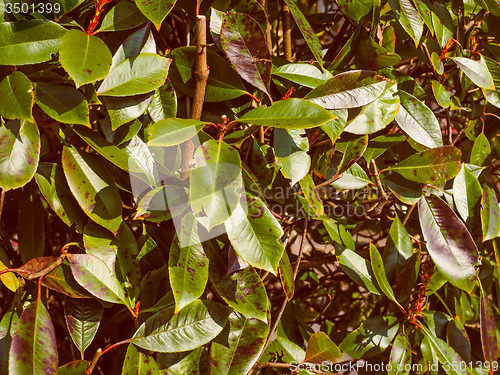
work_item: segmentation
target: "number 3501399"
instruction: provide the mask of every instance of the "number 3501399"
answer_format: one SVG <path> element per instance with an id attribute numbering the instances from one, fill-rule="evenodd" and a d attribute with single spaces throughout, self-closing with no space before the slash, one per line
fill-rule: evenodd
<path id="1" fill-rule="evenodd" d="M 49 2 L 43 3 L 33 3 L 29 4 L 25 2 L 21 3 L 14 3 L 6 2 L 5 7 L 6 7 L 5 12 L 8 13 L 12 13 L 16 14 L 21 13 L 27 13 L 31 12 L 32 13 L 37 12 L 41 14 L 55 13 L 59 13 L 61 9 L 61 5 L 58 3 L 53 3 Z"/>

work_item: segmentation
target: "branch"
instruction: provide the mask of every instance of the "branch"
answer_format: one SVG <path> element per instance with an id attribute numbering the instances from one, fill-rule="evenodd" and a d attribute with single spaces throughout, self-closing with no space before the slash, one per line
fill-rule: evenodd
<path id="1" fill-rule="evenodd" d="M 284 56 L 287 61 L 292 62 L 292 51 L 291 36 L 290 15 L 290 11 L 288 5 L 282 0 L 282 7 L 283 29 L 283 34 Z"/>

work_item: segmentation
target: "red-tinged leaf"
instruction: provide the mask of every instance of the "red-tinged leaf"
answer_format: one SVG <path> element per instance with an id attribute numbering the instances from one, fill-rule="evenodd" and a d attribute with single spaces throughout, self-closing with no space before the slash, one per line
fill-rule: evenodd
<path id="1" fill-rule="evenodd" d="M 317 87 L 305 96 L 306 99 L 327 109 L 357 108 L 369 104 L 382 95 L 389 80 L 379 75 L 375 72 L 364 70 L 355 70 L 339 74 Z"/>
<path id="2" fill-rule="evenodd" d="M 89 298 L 93 296 L 85 290 L 81 285 L 77 283 L 72 273 L 68 262 L 64 261 L 63 263 L 47 274 L 42 278 L 42 285 L 57 292 L 61 293 L 73 298 Z"/>
<path id="3" fill-rule="evenodd" d="M 22 266 L 17 269 L 17 273 L 23 277 L 28 278 L 32 274 L 37 273 L 45 269 L 54 263 L 58 258 L 54 256 L 47 256 L 43 257 L 38 257 L 30 260 Z"/>
<path id="4" fill-rule="evenodd" d="M 91 363 L 85 360 L 77 360 L 65 364 L 65 365 L 59 367 L 58 371 L 58 375 L 85 375 L 86 371 L 89 367 Z"/>
<path id="5" fill-rule="evenodd" d="M 487 185 L 485 184 L 482 189 L 481 204 L 481 219 L 483 235 L 483 242 L 494 238 L 498 236 L 500 231 L 500 209 L 496 195 L 495 191 Z"/>
<path id="6" fill-rule="evenodd" d="M 129 344 L 123 363 L 121 375 L 160 375 L 158 365 L 150 352 L 146 350 L 139 348 L 133 344 Z"/>
<path id="7" fill-rule="evenodd" d="M 475 285 L 477 266 L 481 264 L 477 247 L 471 235 L 464 224 L 457 216 L 453 210 L 441 199 L 433 195 L 426 197 L 422 197 L 419 202 L 419 211 L 420 223 L 428 252 L 441 274 L 453 285 L 470 293 Z"/>
<path id="8" fill-rule="evenodd" d="M 319 331 L 321 332 L 315 332 L 310 338 L 307 345 L 304 362 L 320 364 L 325 363 L 337 363 L 343 361 L 343 354 L 335 343 L 330 339 L 326 333 Z"/>
<path id="9" fill-rule="evenodd" d="M 91 299 L 79 299 L 67 298 L 65 301 L 64 310 L 64 314 L 68 330 L 73 341 L 80 352 L 82 359 L 84 356 L 84 351 L 92 342 L 96 334 L 100 324 L 103 312 L 103 306 L 97 300 Z"/>
<path id="10" fill-rule="evenodd" d="M 247 374 L 258 359 L 265 342 L 271 326 L 257 319 L 251 318 L 234 311 L 229 317 L 229 323 L 218 337 L 212 342 L 210 350 L 210 365 L 211 373 L 215 375 L 234 375 Z M 270 316 L 266 319 L 270 322 Z"/>
<path id="11" fill-rule="evenodd" d="M 405 178 L 411 181 L 436 185 L 443 184 L 454 177 L 459 173 L 461 166 L 461 159 L 462 153 L 459 149 L 452 146 L 438 147 L 440 148 L 429 149 L 413 155 L 405 159 L 389 169 L 398 173 Z"/>
<path id="12" fill-rule="evenodd" d="M 497 341 L 497 332 L 495 322 L 495 317 L 489 299 L 481 285 L 480 292 L 481 290 L 480 303 L 480 327 L 482 350 L 486 362 L 489 362 L 491 369 L 494 361 L 497 361 L 498 350 Z M 492 368 L 489 374 L 493 374 Z"/>
<path id="13" fill-rule="evenodd" d="M 295 20 L 296 23 L 305 40 L 311 51 L 315 59 L 319 64 L 322 70 L 324 70 L 323 66 L 322 51 L 322 47 L 318 37 L 310 25 L 307 19 L 301 11 L 294 0 L 284 0 L 287 5 L 288 5 L 290 12 Z"/>
<path id="14" fill-rule="evenodd" d="M 222 23 L 220 38 L 221 45 L 226 55 L 238 73 L 242 78 L 270 96 L 268 89 L 270 84 L 272 67 L 271 56 L 264 33 L 258 23 L 251 17 L 245 14 L 235 12 L 231 12 L 226 14 Z"/>
<path id="15" fill-rule="evenodd" d="M 54 326 L 47 310 L 39 298 L 26 307 L 21 315 L 20 320 L 17 325 L 16 330 L 11 342 L 9 364 L 9 373 L 22 375 L 33 374 L 42 374 L 46 375 L 57 374 L 58 368 L 58 352 Z"/>

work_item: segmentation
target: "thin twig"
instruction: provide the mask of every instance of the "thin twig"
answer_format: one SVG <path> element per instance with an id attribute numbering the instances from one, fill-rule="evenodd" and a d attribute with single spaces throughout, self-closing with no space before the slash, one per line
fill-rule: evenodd
<path id="1" fill-rule="evenodd" d="M 377 186 L 383 198 L 383 199 L 388 200 L 389 198 L 382 185 L 380 179 L 378 170 L 374 159 L 371 159 L 371 164 L 374 170 L 374 176 L 376 183 Z"/>
<path id="2" fill-rule="evenodd" d="M 291 36 L 290 15 L 290 11 L 288 5 L 282 0 L 282 7 L 283 29 L 283 40 L 284 52 L 284 56 L 287 61 L 292 62 L 292 49 Z"/>
<path id="3" fill-rule="evenodd" d="M 428 60 L 428 62 L 431 67 L 436 80 L 438 80 L 439 82 L 440 78 L 438 73 L 436 70 L 432 61 L 432 59 L 427 46 L 425 42 L 421 44 L 423 48 L 425 53 Z"/>
<path id="4" fill-rule="evenodd" d="M 327 186 L 339 179 L 344 175 L 342 174 L 341 174 L 333 177 L 326 181 L 315 186 L 315 189 L 319 189 L 319 188 Z"/>
<path id="5" fill-rule="evenodd" d="M 273 46 L 272 43 L 271 30 L 271 26 L 269 22 L 268 4 L 268 0 L 260 0 L 260 2 L 263 8 L 266 15 L 266 31 L 265 29 L 266 35 L 266 39 L 269 49 L 272 55 Z"/>
<path id="6" fill-rule="evenodd" d="M 411 205 L 404 218 L 402 222 L 403 226 L 405 226 L 405 225 L 409 219 L 410 216 L 416 205 L 417 204 L 412 204 L 414 205 Z"/>
<path id="7" fill-rule="evenodd" d="M 445 111 L 446 115 L 448 139 L 448 144 L 452 145 L 453 143 L 453 137 L 452 132 L 453 124 L 451 120 L 450 113 L 450 109 L 448 106 Z"/>

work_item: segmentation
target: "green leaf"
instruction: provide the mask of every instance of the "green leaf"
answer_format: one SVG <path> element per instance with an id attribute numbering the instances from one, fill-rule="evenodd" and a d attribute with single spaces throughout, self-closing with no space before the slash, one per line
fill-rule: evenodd
<path id="1" fill-rule="evenodd" d="M 314 89 L 305 96 L 306 99 L 327 109 L 357 108 L 369 104 L 382 95 L 388 82 L 386 78 L 379 75 L 375 72 L 363 70 L 355 70 L 339 74 Z"/>
<path id="2" fill-rule="evenodd" d="M 83 94 L 79 91 L 70 86 L 62 85 L 46 82 L 40 82 L 36 84 L 35 96 L 36 102 L 45 113 L 53 119 L 63 123 L 72 124 L 79 124 L 89 126 L 89 106 Z"/>
<path id="3" fill-rule="evenodd" d="M 295 285 L 293 277 L 293 272 L 292 268 L 288 254 L 285 250 L 281 259 L 280 260 L 278 269 L 279 269 L 280 280 L 284 291 L 289 302 L 292 299 L 295 291 Z"/>
<path id="4" fill-rule="evenodd" d="M 340 110 L 330 110 L 329 112 L 333 114 L 337 118 L 327 121 L 319 127 L 328 135 L 332 142 L 336 142 L 345 128 L 348 116 L 348 112 L 345 108 Z"/>
<path id="5" fill-rule="evenodd" d="M 343 360 L 343 354 L 335 343 L 330 339 L 326 333 L 319 331 L 321 332 L 315 332 L 309 339 L 306 349 L 304 362 L 320 364 L 329 363 L 327 364 L 332 364 L 340 362 Z"/>
<path id="6" fill-rule="evenodd" d="M 207 343 L 214 339 L 223 329 L 228 319 L 230 313 L 230 309 L 216 302 L 205 300 L 196 300 L 182 309 L 177 315 L 173 315 L 174 308 L 172 307 L 163 310 L 147 320 L 136 332 L 133 337 L 132 343 L 142 348 L 162 353 L 169 353 L 180 352 L 194 349 Z"/>
<path id="7" fill-rule="evenodd" d="M 318 218 L 324 215 L 324 210 L 323 203 L 319 195 L 319 191 L 315 189 L 315 184 L 312 178 L 308 173 L 304 178 L 299 181 L 299 183 L 304 194 L 304 198 L 305 198 L 309 206 Z"/>
<path id="8" fill-rule="evenodd" d="M 495 191 L 486 184 L 483 185 L 481 200 L 481 218 L 483 237 L 483 242 L 494 238 L 498 236 L 500 231 L 500 209 L 496 195 Z"/>
<path id="9" fill-rule="evenodd" d="M 486 89 L 495 90 L 495 85 L 491 74 L 489 71 L 484 59 L 477 61 L 462 57 L 452 57 L 452 59 L 471 81 L 479 87 Z"/>
<path id="10" fill-rule="evenodd" d="M 57 267 L 42 278 L 42 285 L 57 292 L 61 293 L 73 298 L 88 298 L 93 296 L 88 292 L 77 282 L 72 274 L 70 266 L 68 262 L 64 261 L 61 265 Z M 55 258 L 51 263 L 56 260 Z"/>
<path id="11" fill-rule="evenodd" d="M 282 166 L 282 170 L 283 176 L 291 180 L 291 186 L 295 185 L 295 183 L 303 179 L 309 171 L 311 163 L 310 156 L 306 153 L 309 149 L 309 142 L 304 130 L 298 129 L 275 129 L 274 134 L 274 143 L 276 159 Z"/>
<path id="12" fill-rule="evenodd" d="M 11 342 L 9 364 L 9 374 L 57 374 L 58 366 L 58 351 L 56 337 L 54 327 L 50 316 L 46 308 L 39 298 L 26 307 L 21 315 Z"/>
<path id="13" fill-rule="evenodd" d="M 355 359 L 366 358 L 372 357 L 378 354 L 387 348 L 391 343 L 399 329 L 398 318 L 391 316 L 376 316 L 364 320 L 359 327 L 347 336 L 340 345 L 340 350 Z"/>
<path id="14" fill-rule="evenodd" d="M 395 82 L 389 82 L 381 96 L 369 104 L 363 107 L 358 115 L 345 127 L 345 131 L 348 132 L 358 134 L 369 134 L 374 133 L 384 128 L 394 120 L 400 107 L 400 98 L 396 95 L 397 91 L 397 86 Z"/>
<path id="15" fill-rule="evenodd" d="M 342 173 L 342 177 L 335 181 L 329 185 L 342 190 L 345 189 L 360 189 L 372 183 L 367 174 L 359 164 L 355 163 L 347 169 Z"/>
<path id="16" fill-rule="evenodd" d="M 213 375 L 236 375 L 248 373 L 258 359 L 265 343 L 268 334 L 270 329 L 270 325 L 256 319 L 248 317 L 237 312 L 232 312 L 229 318 L 229 323 L 225 328 L 220 336 L 213 341 L 210 348 L 210 370 Z"/>
<path id="17" fill-rule="evenodd" d="M 482 349 L 485 361 L 490 363 L 490 367 L 497 359 L 498 354 L 497 333 L 495 322 L 495 316 L 488 297 L 485 292 L 481 284 L 480 285 L 480 329 Z"/>
<path id="18" fill-rule="evenodd" d="M 454 319 L 448 322 L 446 329 L 446 335 L 447 341 L 452 348 L 457 352 L 463 360 L 467 363 L 471 361 L 471 347 L 470 340 L 466 331 L 457 314 Z"/>
<path id="19" fill-rule="evenodd" d="M 51 3 L 53 4 L 52 10 L 53 8 L 53 14 L 56 15 L 56 19 L 59 19 L 64 15 L 68 13 L 79 5 L 85 1 L 83 0 L 55 0 Z M 58 12 L 57 13 L 55 8 L 56 8 L 55 4 L 59 4 L 60 8 Z"/>
<path id="20" fill-rule="evenodd" d="M 68 330 L 73 341 L 80 352 L 82 359 L 84 356 L 84 351 L 92 343 L 99 327 L 102 317 L 103 311 L 103 307 L 98 301 L 91 299 L 78 299 L 68 298 L 65 300 L 64 311 L 65 320 Z"/>
<path id="21" fill-rule="evenodd" d="M 154 222 L 158 222 L 168 220 L 181 214 L 188 206 L 189 199 L 188 194 L 182 186 L 181 180 L 176 181 L 171 178 L 170 177 L 168 185 L 158 187 L 151 190 L 142 196 L 137 206 L 137 212 L 134 219 L 140 219 Z"/>
<path id="22" fill-rule="evenodd" d="M 491 148 L 490 143 L 487 137 L 486 137 L 483 132 L 475 139 L 472 149 L 470 159 L 471 164 L 479 166 L 482 166 L 484 162 L 488 156 L 491 152 Z"/>
<path id="23" fill-rule="evenodd" d="M 113 232 L 117 231 L 122 220 L 122 208 L 120 195 L 112 178 L 102 164 L 100 160 L 97 156 L 85 153 L 74 147 L 68 147 L 64 146 L 62 153 L 62 163 L 65 175 L 70 189 L 80 206 L 89 218 Z"/>
<path id="24" fill-rule="evenodd" d="M 424 25 L 417 11 L 410 0 L 400 0 L 396 2 L 395 0 L 389 0 L 389 3 L 399 22 L 403 28 L 413 40 L 417 47 L 423 32 L 423 27 Z"/>
<path id="25" fill-rule="evenodd" d="M 476 245 L 472 237 L 466 227 L 449 206 L 438 197 L 432 195 L 428 197 L 422 197 L 419 203 L 419 213 L 420 223 L 429 254 L 440 272 L 451 284 L 465 291 L 470 294 L 475 284 L 476 274 L 476 267 L 481 263 Z"/>
<path id="26" fill-rule="evenodd" d="M 342 268 L 348 276 L 358 284 L 366 289 L 373 294 L 380 295 L 380 293 L 376 285 L 376 280 L 370 263 L 365 259 L 350 249 L 344 248 L 346 249 L 337 250 L 336 255 Z"/>
<path id="27" fill-rule="evenodd" d="M 113 56 L 112 61 L 111 70 L 121 63 L 130 58 L 132 58 L 142 53 L 150 53 L 157 54 L 157 49 L 156 44 L 151 31 L 149 24 L 148 24 L 130 35 L 122 42 Z"/>
<path id="28" fill-rule="evenodd" d="M 193 171 L 190 178 L 190 199 L 191 207 L 197 212 L 203 211 L 206 216 L 198 219 L 202 225 L 209 230 L 216 226 L 225 222 L 236 208 L 240 199 L 241 194 L 240 190 L 243 185 L 241 173 L 241 161 L 237 150 L 231 147 L 226 143 L 222 141 L 209 140 L 196 150 L 195 155 L 195 160 L 197 167 Z"/>
<path id="29" fill-rule="evenodd" d="M 152 354 L 146 350 L 139 348 L 132 344 L 129 344 L 127 350 L 125 357 L 123 361 L 123 365 L 121 375 L 161 375 L 157 364 Z"/>
<path id="30" fill-rule="evenodd" d="M 297 5 L 294 0 L 284 0 L 288 6 L 290 12 L 295 20 L 296 23 L 305 40 L 311 51 L 315 59 L 319 64 L 322 70 L 324 71 L 323 65 L 322 52 L 322 47 L 318 37 L 314 31 L 311 27 L 306 17 L 302 13 L 300 9 Z"/>
<path id="31" fill-rule="evenodd" d="M 368 15 L 372 10 L 373 4 L 373 0 L 360 0 L 356 1 L 342 0 L 338 0 L 339 10 L 344 14 L 353 20 L 358 22 L 364 17 Z"/>
<path id="32" fill-rule="evenodd" d="M 16 119 L 25 120 L 33 122 L 32 111 L 32 106 L 34 97 L 33 90 L 33 86 L 30 80 L 20 71 L 14 71 L 13 73 L 5 77 L 0 83 L 0 95 L 2 99 L 0 102 L 0 115 L 8 119 Z"/>
<path id="33" fill-rule="evenodd" d="M 397 300 L 391 287 L 387 279 L 382 258 L 376 246 L 370 243 L 370 255 L 372 270 L 378 285 L 383 294 L 395 303 L 402 311 L 406 311 L 404 309 Z"/>
<path id="34" fill-rule="evenodd" d="M 368 135 L 363 135 L 365 136 L 358 137 L 351 141 L 343 142 L 337 142 L 337 149 L 343 153 L 343 157 L 341 162 L 337 168 L 335 173 L 338 175 L 342 173 L 356 163 L 360 159 L 367 147 L 368 143 Z"/>
<path id="35" fill-rule="evenodd" d="M 328 70 L 323 73 L 315 66 L 309 64 L 301 63 L 295 63 L 293 64 L 286 64 L 279 67 L 274 67 L 272 74 L 276 76 L 281 77 L 298 84 L 304 86 L 311 88 L 315 88 L 329 79 L 332 78 L 332 74 Z"/>
<path id="36" fill-rule="evenodd" d="M 440 57 L 436 52 L 432 52 L 431 55 L 431 61 L 433 66 L 438 74 L 442 75 L 444 72 L 444 65 L 441 60 Z M 434 87 L 433 85 L 433 89 L 434 91 Z"/>
<path id="37" fill-rule="evenodd" d="M 34 123 L 16 120 L 11 120 L 0 126 L 0 163 L 0 187 L 6 191 L 24 186 L 31 180 L 35 173 L 38 165 L 40 153 L 40 137 L 38 128 Z"/>
<path id="38" fill-rule="evenodd" d="M 0 280 L 10 291 L 15 292 L 19 287 L 19 281 L 14 273 L 8 272 L 0 275 Z M 8 268 L 12 268 L 12 263 L 9 259 L 3 247 L 0 245 L 0 271 Z"/>
<path id="39" fill-rule="evenodd" d="M 460 158 L 462 154 L 460 150 L 452 146 L 444 146 L 423 151 L 407 158 L 388 169 L 396 172 L 405 178 L 412 181 L 437 185 L 443 184 L 454 177 L 459 173 L 461 166 Z"/>
<path id="40" fill-rule="evenodd" d="M 435 80 L 432 80 L 432 89 L 434 96 L 436 100 L 439 105 L 445 108 L 448 108 L 451 104 L 451 102 L 450 95 L 446 89 L 442 84 Z"/>
<path id="41" fill-rule="evenodd" d="M 336 116 L 327 111 L 320 106 L 302 99 L 294 98 L 284 100 L 275 102 L 271 107 L 260 106 L 248 112 L 238 120 L 240 122 L 257 125 L 267 126 L 290 129 L 301 129 L 315 127 L 323 124 L 330 120 L 335 119 Z"/>
<path id="42" fill-rule="evenodd" d="M 31 259 L 43 256 L 45 247 L 45 236 L 44 215 L 44 211 L 40 197 L 34 189 L 28 188 L 25 189 L 20 197 L 19 212 L 19 217 L 24 219 L 18 221 L 17 231 L 19 238 L 19 249 L 23 262 L 25 263 Z"/>
<path id="43" fill-rule="evenodd" d="M 407 375 L 410 373 L 411 365 L 411 346 L 407 336 L 406 336 L 404 332 L 400 332 L 396 337 L 393 344 L 390 356 L 389 363 L 391 364 L 391 368 L 388 372 L 388 375 Z"/>
<path id="44" fill-rule="evenodd" d="M 135 28 L 149 21 L 140 11 L 134 3 L 128 0 L 122 0 L 117 3 L 105 16 L 98 31 L 95 32 L 128 30 L 129 29 Z"/>
<path id="45" fill-rule="evenodd" d="M 168 371 L 168 375 L 201 375 L 200 371 L 201 364 L 205 365 L 201 370 L 201 371 L 205 370 L 208 374 L 208 363 L 202 361 L 202 354 L 205 360 L 207 352 L 205 351 L 203 346 L 190 351 L 170 353 L 157 353 L 157 361 L 162 375 Z"/>
<path id="46" fill-rule="evenodd" d="M 89 35 L 79 30 L 74 29 L 68 31 L 62 39 L 59 55 L 59 60 L 62 66 L 75 82 L 77 88 L 87 83 L 92 83 L 97 81 L 106 77 L 111 66 L 112 58 L 110 50 L 104 42 L 99 38 L 95 36 Z"/>
<path id="47" fill-rule="evenodd" d="M 62 38 L 67 30 L 54 22 L 38 19 L 36 20 L 23 20 L 11 22 L 5 22 L 0 25 L 0 65 L 21 65 L 34 64 L 50 60 L 53 54 L 58 52 Z"/>
<path id="48" fill-rule="evenodd" d="M 210 260 L 210 270 L 208 274 L 210 278 L 211 283 L 217 292 L 224 300 L 227 304 L 245 317 L 257 319 L 268 324 L 268 316 L 270 305 L 265 288 L 258 274 L 253 267 L 249 266 L 234 271 L 230 269 L 231 265 L 227 266 L 229 253 L 225 248 L 222 249 L 212 241 L 208 247 Z"/>
<path id="49" fill-rule="evenodd" d="M 133 303 L 127 295 L 120 282 L 116 277 L 113 271 L 101 260 L 94 255 L 86 254 L 68 254 L 67 258 L 69 261 L 73 275 L 78 283 L 94 296 L 105 301 L 113 303 L 123 304 L 128 307 L 131 312 L 134 307 Z"/>
<path id="50" fill-rule="evenodd" d="M 203 293 L 208 280 L 209 272 L 209 260 L 202 246 L 198 232 L 198 223 L 194 214 L 186 214 L 181 221 L 181 226 L 182 230 L 178 234 L 181 245 L 188 244 L 182 247 L 175 241 L 173 241 L 170 250 L 168 263 L 169 267 L 169 278 L 176 304 L 174 314 L 176 314 L 187 305 L 193 301 L 198 299 Z"/>
<path id="51" fill-rule="evenodd" d="M 412 139 L 421 144 L 430 148 L 434 148 L 443 146 L 441 131 L 439 124 L 433 112 L 423 103 L 420 100 L 404 91 L 399 91 L 401 105 L 395 118 L 396 122 L 406 134 L 408 134 Z"/>
<path id="52" fill-rule="evenodd" d="M 271 56 L 264 33 L 258 23 L 251 17 L 245 14 L 234 12 L 225 14 L 222 24 L 220 36 L 220 40 L 222 48 L 234 68 L 243 79 L 265 93 L 270 97 L 268 89 L 270 84 L 272 67 Z"/>
<path id="53" fill-rule="evenodd" d="M 140 116 L 147 110 L 151 103 L 153 98 L 153 92 L 147 92 L 149 93 L 124 97 L 106 97 L 102 99 L 108 112 L 110 118 L 112 131 L 118 129 L 119 127 Z"/>
<path id="54" fill-rule="evenodd" d="M 283 231 L 280 225 L 260 198 L 247 194 L 246 204 L 247 210 L 244 209 L 245 200 L 239 203 L 229 219 L 225 223 L 225 227 L 230 241 L 238 255 L 248 263 L 257 268 L 263 269 L 277 275 L 277 268 L 285 247 L 280 241 Z"/>
<path id="55" fill-rule="evenodd" d="M 418 202 L 422 195 L 422 185 L 417 182 L 411 181 L 402 177 L 401 175 L 397 174 L 392 174 L 383 177 L 382 181 L 400 201 L 408 205 L 412 205 Z"/>
<path id="56" fill-rule="evenodd" d="M 177 113 L 177 96 L 172 84 L 167 80 L 167 82 L 159 88 L 155 90 L 152 99 L 150 106 L 148 108 L 148 112 L 154 122 L 157 122 L 172 117 L 176 117 Z"/>
<path id="57" fill-rule="evenodd" d="M 323 220 L 322 221 L 331 239 L 331 240 L 344 247 L 350 249 L 355 249 L 355 244 L 354 240 L 352 236 L 343 225 L 337 222 L 332 219 L 328 218 Z M 345 254 L 348 256 L 350 254 Z"/>
<path id="58" fill-rule="evenodd" d="M 180 144 L 196 135 L 203 127 L 207 122 L 189 119 L 175 118 L 171 118 L 167 119 L 161 120 L 148 127 L 148 146 L 159 146 L 166 147 Z"/>
<path id="59" fill-rule="evenodd" d="M 396 215 L 390 227 L 382 258 L 388 281 L 392 283 L 398 274 L 399 275 L 409 262 L 413 254 L 413 249 L 411 239 L 406 229 L 399 219 L 398 215 Z"/>
<path id="60" fill-rule="evenodd" d="M 76 375 L 85 374 L 86 370 L 90 367 L 90 362 L 89 362 L 85 360 L 77 360 L 75 361 L 69 362 L 64 365 L 59 367 L 58 370 L 58 375 Z"/>
<path id="61" fill-rule="evenodd" d="M 142 53 L 134 57 L 129 58 L 122 62 L 112 69 L 102 83 L 97 92 L 98 95 L 111 96 L 129 96 L 147 93 L 156 89 L 164 84 L 167 76 L 171 60 L 156 54 L 150 53 Z"/>
<path id="62" fill-rule="evenodd" d="M 474 222 L 474 216 L 476 216 L 476 212 L 479 205 L 482 194 L 482 191 L 480 183 L 470 170 L 463 163 L 461 169 L 453 182 L 453 197 L 456 209 L 462 218 L 466 223 L 471 224 Z"/>
<path id="63" fill-rule="evenodd" d="M 155 26 L 159 32 L 161 25 L 163 21 L 173 8 L 175 6 L 176 0 L 134 0 L 138 8 Z"/>

